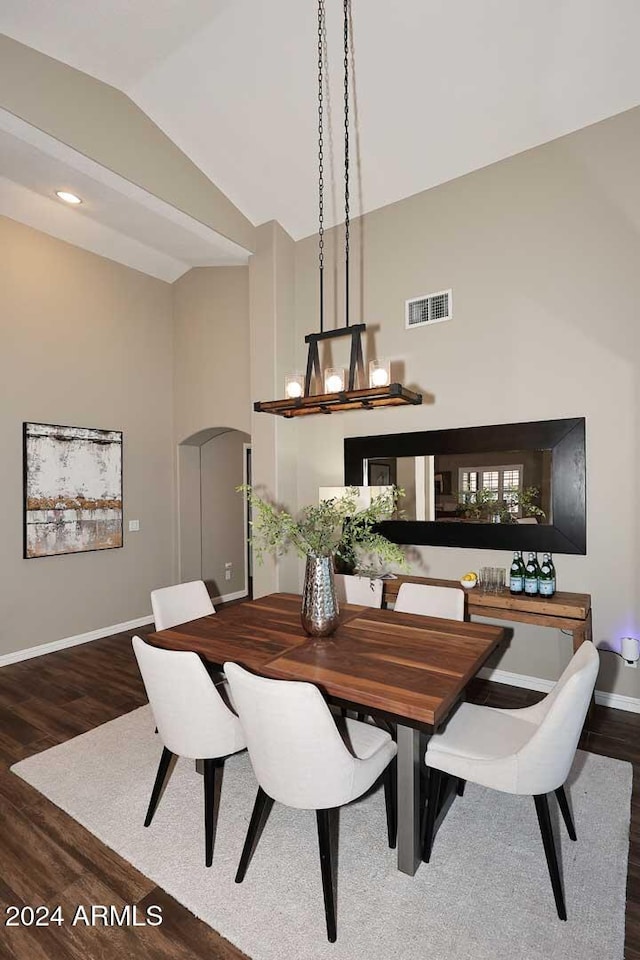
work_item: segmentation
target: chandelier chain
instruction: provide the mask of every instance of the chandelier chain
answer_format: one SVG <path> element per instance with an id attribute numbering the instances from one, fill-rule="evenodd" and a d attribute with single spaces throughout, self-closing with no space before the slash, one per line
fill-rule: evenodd
<path id="1" fill-rule="evenodd" d="M 325 11 L 324 0 L 318 0 L 318 196 L 319 234 L 318 247 L 320 296 L 320 332 L 323 332 L 324 320 L 324 284 L 323 280 L 324 262 L 324 75 L 323 71 L 324 55 L 324 48 L 326 36 L 325 23 Z"/>
<path id="2" fill-rule="evenodd" d="M 345 316 L 346 326 L 349 326 L 349 258 L 350 246 L 349 165 L 350 158 L 349 153 L 349 52 L 350 0 L 344 0 L 344 177 L 345 183 L 344 196 L 345 230 Z"/>

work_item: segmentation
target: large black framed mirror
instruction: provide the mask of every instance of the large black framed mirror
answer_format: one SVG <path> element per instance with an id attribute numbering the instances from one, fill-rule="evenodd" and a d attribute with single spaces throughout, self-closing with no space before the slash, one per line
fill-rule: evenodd
<path id="1" fill-rule="evenodd" d="M 350 438 L 344 440 L 345 484 L 358 486 L 394 483 L 404 488 L 403 519 L 386 521 L 379 528 L 392 541 L 403 544 L 469 547 L 586 555 L 586 471 L 584 418 L 553 420 Z"/>

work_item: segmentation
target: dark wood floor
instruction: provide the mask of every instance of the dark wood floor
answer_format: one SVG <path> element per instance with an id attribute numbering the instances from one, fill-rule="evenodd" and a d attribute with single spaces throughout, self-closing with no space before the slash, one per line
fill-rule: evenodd
<path id="1" fill-rule="evenodd" d="M 15 762 L 79 734 L 147 702 L 131 650 L 130 634 L 122 634 L 0 669 L 0 674 L 0 901 L 3 921 L 0 927 L 0 957 L 17 960 L 115 960 L 127 957 L 155 960 L 238 960 L 244 955 L 189 912 L 8 769 Z M 634 772 L 625 959 L 640 960 L 640 777 L 640 716 L 597 706 L 581 745 L 586 750 L 633 762 Z M 163 906 L 163 924 L 155 927 L 107 927 L 64 926 L 8 928 L 4 926 L 7 905 L 62 905 L 64 916 L 71 916 L 77 904 L 136 905 L 143 911 L 150 903 Z M 540 698 L 539 694 L 484 681 L 475 681 L 470 699 L 495 706 L 523 706 Z"/>

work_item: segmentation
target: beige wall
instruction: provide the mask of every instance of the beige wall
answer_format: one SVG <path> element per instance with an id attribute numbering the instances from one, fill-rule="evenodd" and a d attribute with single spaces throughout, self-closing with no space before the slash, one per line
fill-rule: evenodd
<path id="1" fill-rule="evenodd" d="M 174 578 L 173 512 L 172 367 L 171 286 L 5 219 L 0 218 L 0 507 L 0 655 L 150 614 L 149 590 Z M 122 430 L 124 434 L 124 547 L 120 549 L 32 560 L 22 560 L 22 422 L 27 420 Z M 127 520 L 140 519 L 140 533 L 127 533 Z"/>
<path id="2" fill-rule="evenodd" d="M 177 475 L 178 497 L 177 536 L 178 558 L 178 578 L 181 583 L 202 579 L 202 521 L 201 498 L 201 461 L 200 446 L 189 444 L 179 444 L 177 448 Z"/>
<path id="3" fill-rule="evenodd" d="M 248 267 L 207 267 L 193 269 L 173 284 L 174 314 L 175 440 L 180 443 L 200 431 L 223 426 L 250 432 L 249 313 Z"/>
<path id="4" fill-rule="evenodd" d="M 249 264 L 251 397 L 253 401 L 275 399 L 282 396 L 285 376 L 295 364 L 295 321 L 293 309 L 294 269 L 294 242 L 278 223 L 270 222 L 260 226 L 256 232 L 256 251 Z M 293 508 L 297 498 L 297 463 L 306 452 L 297 447 L 295 425 L 272 415 L 253 411 L 251 421 L 253 480 L 254 487 L 288 508 Z M 277 561 L 267 555 L 263 562 L 254 564 L 253 575 L 253 590 L 256 597 L 280 590 L 297 589 L 298 567 L 296 558 L 290 554 Z"/>
<path id="5" fill-rule="evenodd" d="M 231 431 L 211 439 L 200 448 L 201 467 L 202 578 L 207 584 L 213 597 L 236 593 L 245 589 L 245 571 L 246 535 L 244 508 L 244 497 L 235 490 L 243 481 L 244 445 L 250 441 L 249 435 L 237 431 Z M 231 562 L 231 580 L 225 580 L 225 566 Z"/>
<path id="6" fill-rule="evenodd" d="M 424 406 L 308 418 L 297 424 L 299 503 L 315 501 L 318 486 L 338 484 L 343 480 L 342 437 L 578 416 L 587 418 L 588 557 L 556 556 L 560 589 L 591 592 L 593 599 L 595 641 L 614 645 L 625 633 L 640 635 L 639 532 L 635 477 L 639 469 L 638 438 L 640 203 L 631 158 L 640 156 L 640 110 L 635 110 L 373 213 L 353 227 L 352 315 L 378 329 L 368 342 L 369 357 L 391 357 L 404 383 L 433 396 Z M 514 641 L 498 663 L 503 670 L 551 679 L 556 678 L 570 653 L 571 639 L 559 633 L 516 625 Z M 304 363 L 304 335 L 314 328 L 317 298 L 317 258 L 315 237 L 296 244 L 296 301 L 298 365 Z M 419 568 L 432 576 L 454 577 L 485 564 L 509 564 L 508 553 L 424 547 Z M 424 329 L 404 330 L 404 300 L 453 287 L 454 320 Z M 640 671 L 623 668 L 612 654 L 603 654 L 599 688 L 640 697 Z M 328 260 L 335 256 L 335 231 L 327 236 Z M 329 269 L 328 303 L 333 303 L 332 273 Z M 334 362 L 348 363 L 346 348 L 343 356 L 334 355 Z"/>

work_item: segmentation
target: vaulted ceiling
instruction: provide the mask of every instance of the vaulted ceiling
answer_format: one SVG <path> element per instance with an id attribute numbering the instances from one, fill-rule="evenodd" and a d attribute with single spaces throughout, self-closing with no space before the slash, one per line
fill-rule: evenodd
<path id="1" fill-rule="evenodd" d="M 352 106 L 352 214 L 372 210 L 558 137 L 640 104 L 639 3 L 633 0 L 353 0 L 355 102 Z M 295 239 L 314 233 L 317 221 L 317 33 L 315 0 L 114 0 L 100 4 L 77 0 L 1 0 L 0 32 L 124 91 L 255 225 L 276 218 Z M 333 134 L 327 138 L 328 222 L 342 220 L 342 3 L 326 0 Z M 19 182 L 17 158 L 0 155 L 0 176 Z M 191 250 L 186 237 L 181 235 L 184 262 L 208 262 L 206 249 Z M 38 191 L 38 177 L 32 176 L 25 188 Z"/>

